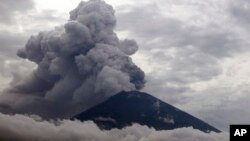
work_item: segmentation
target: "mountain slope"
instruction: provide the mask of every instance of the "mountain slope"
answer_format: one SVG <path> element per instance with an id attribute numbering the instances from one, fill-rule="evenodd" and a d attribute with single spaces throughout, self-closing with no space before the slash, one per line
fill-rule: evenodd
<path id="1" fill-rule="evenodd" d="M 211 126 L 197 118 L 194 117 L 156 98 L 148 94 L 136 91 L 126 92 L 123 91 L 113 96 L 104 102 L 96 106 L 73 117 L 73 119 L 75 118 L 82 121 L 91 120 L 93 121 L 102 129 L 122 128 L 130 125 L 134 123 L 137 123 L 142 125 L 146 125 L 154 128 L 157 130 L 169 130 L 177 128 L 188 127 L 193 127 L 194 129 L 198 129 L 204 132 L 208 132 L 212 131 L 216 132 L 220 132 L 219 130 Z"/>

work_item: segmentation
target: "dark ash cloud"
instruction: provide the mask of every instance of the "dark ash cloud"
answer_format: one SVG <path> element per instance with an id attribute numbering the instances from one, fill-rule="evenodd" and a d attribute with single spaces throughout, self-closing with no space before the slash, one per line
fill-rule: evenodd
<path id="1" fill-rule="evenodd" d="M 119 40 L 114 31 L 116 20 L 113 8 L 102 0 L 92 0 L 88 2 L 81 2 L 78 7 L 70 12 L 70 20 L 64 26 L 55 28 L 54 30 L 41 32 L 35 36 L 31 36 L 25 47 L 18 51 L 18 56 L 28 60 L 37 64 L 37 68 L 28 78 L 12 83 L 12 87 L 6 90 L 0 99 L 2 107 L 10 107 L 14 112 L 27 113 L 32 113 L 40 115 L 47 118 L 56 117 L 68 117 L 94 105 L 123 90 L 129 91 L 142 89 L 145 83 L 144 76 L 144 72 L 134 64 L 129 56 L 136 52 L 138 47 L 135 41 L 127 39 L 123 41 Z"/>

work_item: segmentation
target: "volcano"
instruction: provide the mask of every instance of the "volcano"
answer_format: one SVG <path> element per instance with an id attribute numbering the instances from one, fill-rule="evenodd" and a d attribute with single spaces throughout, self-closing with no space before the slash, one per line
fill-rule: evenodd
<path id="1" fill-rule="evenodd" d="M 120 129 L 131 125 L 135 123 L 142 125 L 145 125 L 149 127 L 155 128 L 157 130 L 170 130 L 178 128 L 189 127 L 200 130 L 204 132 L 208 133 L 212 131 L 217 133 L 221 131 L 199 119 L 179 109 L 156 98 L 146 93 L 141 92 L 137 91 L 133 91 L 127 92 L 123 91 L 111 97 L 107 100 L 102 103 L 95 106 L 73 117 L 72 119 L 77 119 L 81 121 L 86 121 L 90 120 L 96 123 L 99 128 L 104 130 L 108 130 L 114 128 Z"/>

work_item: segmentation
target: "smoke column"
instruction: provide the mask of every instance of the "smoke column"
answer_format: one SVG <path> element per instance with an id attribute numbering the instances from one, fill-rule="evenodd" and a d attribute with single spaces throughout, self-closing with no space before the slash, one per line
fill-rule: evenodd
<path id="1" fill-rule="evenodd" d="M 133 40 L 126 39 L 120 41 L 114 31 L 116 20 L 113 8 L 101 0 L 91 0 L 87 2 L 82 1 L 75 9 L 70 12 L 70 20 L 63 26 L 57 27 L 52 31 L 44 31 L 35 36 L 31 36 L 25 47 L 19 50 L 17 54 L 20 57 L 36 63 L 37 67 L 29 77 L 23 80 L 16 82 L 0 96 L 0 110 L 4 112 L 36 114 L 46 118 L 53 118 L 57 117 L 62 118 L 71 116 L 94 105 L 103 101 L 109 97 L 123 90 L 128 91 L 141 89 L 144 85 L 145 81 L 144 76 L 144 72 L 134 64 L 129 56 L 135 53 L 138 49 L 137 43 Z"/>

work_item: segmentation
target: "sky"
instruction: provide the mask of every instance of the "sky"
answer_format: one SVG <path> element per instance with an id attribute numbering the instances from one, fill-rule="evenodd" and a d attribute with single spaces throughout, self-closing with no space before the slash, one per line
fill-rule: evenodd
<path id="1" fill-rule="evenodd" d="M 222 0 L 218 1 L 214 0 L 201 1 L 197 0 L 139 0 L 135 1 L 129 0 L 120 1 L 116 0 L 106 0 L 106 2 L 113 6 L 117 20 L 115 31 L 120 39 L 131 38 L 137 41 L 139 49 L 136 53 L 132 55 L 133 62 L 145 72 L 146 82 L 145 86 L 141 91 L 147 92 L 191 114 L 224 131 L 228 131 L 229 124 L 245 124 L 250 123 L 250 112 L 248 109 L 250 101 L 248 94 L 250 90 L 250 56 L 249 39 L 250 3 L 246 0 Z M 44 31 L 53 30 L 55 26 L 59 26 L 65 24 L 69 18 L 69 12 L 77 6 L 80 0 L 1 0 L 0 7 L 0 90 L 4 92 L 13 83 L 26 77 L 37 67 L 35 63 L 21 58 L 16 55 L 18 50 L 24 47 L 27 41 L 31 35 L 35 35 L 40 31 Z"/>

